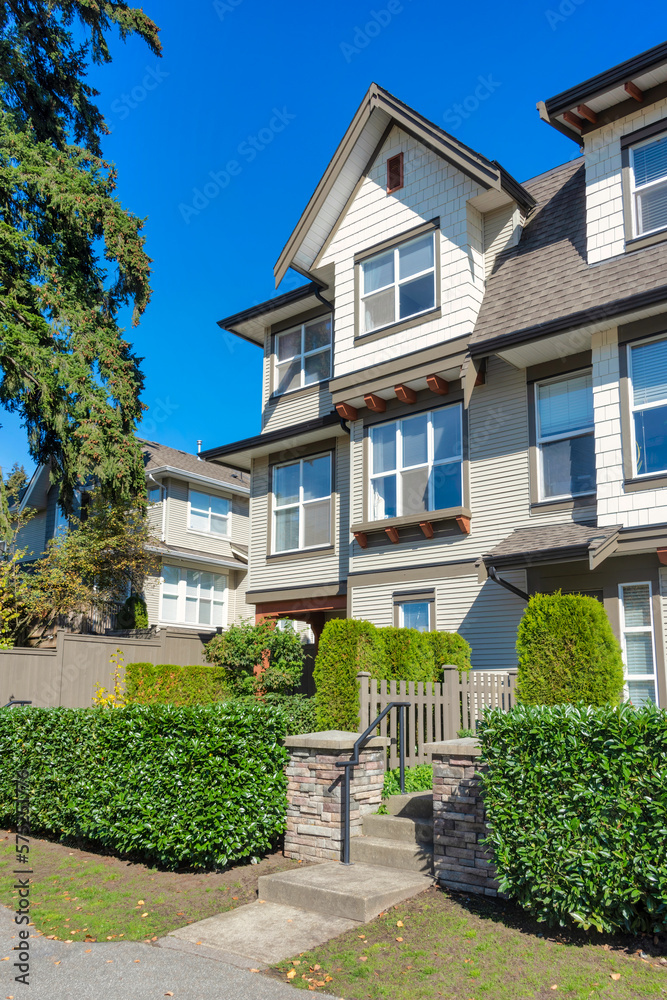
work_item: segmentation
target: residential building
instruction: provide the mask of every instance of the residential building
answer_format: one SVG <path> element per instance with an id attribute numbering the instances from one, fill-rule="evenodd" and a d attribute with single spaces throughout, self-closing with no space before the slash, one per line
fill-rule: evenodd
<path id="1" fill-rule="evenodd" d="M 584 592 L 602 600 L 624 652 L 628 694 L 636 704 L 650 699 L 666 705 L 664 599 L 667 586 L 667 78 L 667 43 L 539 104 L 541 118 L 574 141 L 573 159 L 523 184 L 373 83 L 275 265 L 277 283 L 291 266 L 309 280 L 304 286 L 221 321 L 221 327 L 261 347 L 264 354 L 262 434 L 205 452 L 209 463 L 228 463 L 252 473 L 249 587 L 246 597 L 258 614 L 277 612 L 310 621 L 317 633 L 332 615 L 462 633 L 472 646 L 473 666 L 488 669 L 515 665 L 516 629 L 530 592 Z"/>

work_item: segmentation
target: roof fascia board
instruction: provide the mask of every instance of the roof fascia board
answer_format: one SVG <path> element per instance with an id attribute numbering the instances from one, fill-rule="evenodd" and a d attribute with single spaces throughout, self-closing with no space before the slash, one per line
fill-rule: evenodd
<path id="1" fill-rule="evenodd" d="M 541 101 L 536 104 L 540 119 L 573 141 L 579 146 L 583 146 L 583 139 L 582 135 L 569 128 L 555 118 L 551 118 L 546 108 L 545 102 Z"/>
<path id="2" fill-rule="evenodd" d="M 48 463 L 43 463 L 36 468 L 29 482 L 25 493 L 18 507 L 18 513 L 22 512 L 25 508 L 32 492 L 35 486 L 42 474 L 47 469 Z"/>
<path id="3" fill-rule="evenodd" d="M 191 554 L 174 550 L 169 548 L 160 548 L 156 546 L 147 546 L 147 551 L 159 554 L 164 557 L 202 563 L 224 567 L 241 570 L 246 568 L 244 563 L 230 560 L 206 556 L 194 552 Z"/>
<path id="4" fill-rule="evenodd" d="M 208 461 L 225 456 L 232 456 L 237 452 L 243 452 L 256 447 L 260 447 L 277 442 L 294 438 L 340 423 L 340 418 L 336 411 L 331 411 L 328 415 L 296 425 L 292 425 L 272 431 L 262 433 L 218 448 L 210 449 L 202 453 L 202 458 Z"/>
<path id="5" fill-rule="evenodd" d="M 265 301 L 238 313 L 217 321 L 217 325 L 222 329 L 232 333 L 254 344 L 259 344 L 248 336 L 232 328 L 237 324 L 264 316 L 315 294 L 320 284 L 309 277 L 310 284 L 287 292 L 280 296 Z"/>
<path id="6" fill-rule="evenodd" d="M 152 476 L 161 475 L 169 475 L 174 477 L 213 485 L 221 489 L 225 489 L 231 492 L 243 495 L 249 495 L 250 491 L 249 487 L 244 487 L 233 484 L 228 484 L 219 480 L 187 471 L 173 466 L 166 465 L 159 467 L 145 470 Z"/>

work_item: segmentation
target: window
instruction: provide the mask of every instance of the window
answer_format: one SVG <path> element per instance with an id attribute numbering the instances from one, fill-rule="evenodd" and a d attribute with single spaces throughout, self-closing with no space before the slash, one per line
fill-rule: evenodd
<path id="1" fill-rule="evenodd" d="M 435 234 L 432 232 L 361 261 L 361 332 L 367 333 L 433 309 L 436 303 L 435 276 Z"/>
<path id="2" fill-rule="evenodd" d="M 289 331 L 275 335 L 275 393 L 282 393 L 301 388 L 328 379 L 331 373 L 331 317 L 327 316 L 313 320 Z"/>
<path id="3" fill-rule="evenodd" d="M 633 474 L 639 477 L 667 471 L 667 338 L 629 347 L 629 369 L 631 384 L 631 401 L 633 432 Z"/>
<path id="4" fill-rule="evenodd" d="M 370 429 L 371 462 L 370 519 L 375 520 L 397 517 L 421 512 L 462 506 L 462 407 L 457 404 L 389 423 L 378 424 Z"/>
<path id="5" fill-rule="evenodd" d="M 412 600 L 399 603 L 399 627 L 410 628 L 423 632 L 430 631 L 430 616 L 431 602 L 425 601 Z"/>
<path id="6" fill-rule="evenodd" d="M 656 669 L 652 614 L 652 589 L 650 583 L 623 584 L 618 588 L 621 604 L 622 641 L 626 678 L 626 695 L 636 708 L 648 702 L 657 703 Z"/>
<path id="7" fill-rule="evenodd" d="M 273 471 L 274 516 L 273 533 L 275 553 L 312 548 L 331 544 L 331 453 L 322 455 L 275 467 Z"/>
<path id="8" fill-rule="evenodd" d="M 403 168 L 404 164 L 403 157 L 403 152 L 387 159 L 387 193 L 391 193 L 402 188 L 404 184 L 403 173 Z"/>
<path id="9" fill-rule="evenodd" d="M 148 503 L 157 503 L 161 502 L 162 498 L 162 488 L 159 486 L 149 486 L 147 492 Z"/>
<path id="10" fill-rule="evenodd" d="M 651 234 L 667 227 L 667 133 L 630 147 L 630 151 L 633 233 L 636 237 Z"/>
<path id="11" fill-rule="evenodd" d="M 229 535 L 230 501 L 222 497 L 205 493 L 190 489 L 189 494 L 189 528 L 194 531 L 220 535 Z"/>
<path id="12" fill-rule="evenodd" d="M 592 374 L 588 373 L 543 382 L 536 387 L 536 408 L 537 442 L 540 455 L 540 499 L 567 498 L 594 492 L 596 485 Z"/>
<path id="13" fill-rule="evenodd" d="M 163 584 L 162 589 L 162 620 L 215 627 L 226 625 L 226 599 L 227 581 L 226 576 L 210 572 L 188 569 L 164 564 L 162 571 Z"/>

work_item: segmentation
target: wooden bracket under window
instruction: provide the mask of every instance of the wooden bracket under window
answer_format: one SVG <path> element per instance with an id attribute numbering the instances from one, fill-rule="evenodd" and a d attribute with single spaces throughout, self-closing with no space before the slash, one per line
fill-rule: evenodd
<path id="1" fill-rule="evenodd" d="M 399 542 L 399 535 L 397 527 L 389 527 L 384 529 L 391 542 L 395 544 Z"/>
<path id="2" fill-rule="evenodd" d="M 471 528 L 471 518 L 463 515 L 456 517 L 456 521 L 458 526 L 461 531 L 466 534 L 470 534 Z"/>
<path id="3" fill-rule="evenodd" d="M 447 395 L 449 391 L 449 383 L 444 379 L 436 374 L 431 374 L 426 377 L 427 385 L 431 392 L 440 395 Z"/>
<path id="4" fill-rule="evenodd" d="M 663 565 L 667 565 L 667 548 L 658 548 L 657 553 L 659 562 Z"/>
<path id="5" fill-rule="evenodd" d="M 416 403 L 417 399 L 416 391 L 404 384 L 399 384 L 394 387 L 394 389 L 396 396 L 401 402 L 411 404 Z"/>
<path id="6" fill-rule="evenodd" d="M 358 413 L 357 408 L 348 403 L 338 403 L 335 408 L 340 417 L 346 420 L 356 420 L 358 417 Z"/>
<path id="7" fill-rule="evenodd" d="M 644 98 L 644 94 L 636 84 L 631 81 L 629 81 L 624 84 L 624 88 L 627 94 L 638 102 L 643 102 Z"/>
<path id="8" fill-rule="evenodd" d="M 434 534 L 434 530 L 431 522 L 426 521 L 418 523 L 420 528 L 421 528 L 422 532 L 427 539 L 433 538 Z"/>
<path id="9" fill-rule="evenodd" d="M 367 536 L 365 532 L 354 532 L 354 536 L 358 544 L 362 549 L 366 549 L 368 543 Z"/>
<path id="10" fill-rule="evenodd" d="M 373 393 L 370 393 L 363 396 L 367 407 L 373 412 L 382 413 L 386 411 L 386 401 L 381 397 Z"/>

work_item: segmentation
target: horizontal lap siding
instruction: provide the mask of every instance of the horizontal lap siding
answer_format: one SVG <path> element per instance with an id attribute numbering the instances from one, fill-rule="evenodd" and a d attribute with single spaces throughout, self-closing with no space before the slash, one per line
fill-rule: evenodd
<path id="1" fill-rule="evenodd" d="M 146 577 L 144 589 L 144 596 L 146 603 L 149 625 L 156 625 L 160 619 L 160 599 L 161 577 L 157 576 Z"/>
<path id="2" fill-rule="evenodd" d="M 25 560 L 30 560 L 38 557 L 44 552 L 46 544 L 46 523 L 47 515 L 45 510 L 39 512 L 20 529 L 17 540 L 18 547 L 22 549 L 26 549 Z"/>
<path id="3" fill-rule="evenodd" d="M 168 481 L 168 489 L 166 527 L 166 543 L 196 550 L 215 556 L 233 558 L 229 538 L 219 538 L 212 534 L 196 533 L 188 530 L 188 483 L 173 479 Z M 245 518 L 236 516 L 234 512 L 234 501 L 232 495 L 222 490 L 217 491 L 205 486 L 196 487 L 203 492 L 208 492 L 227 497 L 232 501 L 232 514 L 231 523 L 232 537 L 236 538 L 235 529 L 238 523 L 242 533 L 247 529 Z"/>
<path id="4" fill-rule="evenodd" d="M 513 205 L 508 205 L 487 213 L 484 218 L 485 275 L 487 280 L 492 273 L 497 255 L 505 248 L 516 243 L 520 230 L 519 210 Z"/>
<path id="5" fill-rule="evenodd" d="M 240 571 L 233 571 L 229 573 L 229 596 L 228 623 L 238 623 L 243 620 L 254 619 L 255 613 L 255 607 L 247 604 L 245 599 L 248 583 L 248 573 Z"/>
<path id="6" fill-rule="evenodd" d="M 263 430 L 268 432 L 280 429 L 319 418 L 328 414 L 333 410 L 332 398 L 328 388 L 322 387 L 318 392 L 300 391 L 289 393 L 266 405 L 263 417 Z"/>

